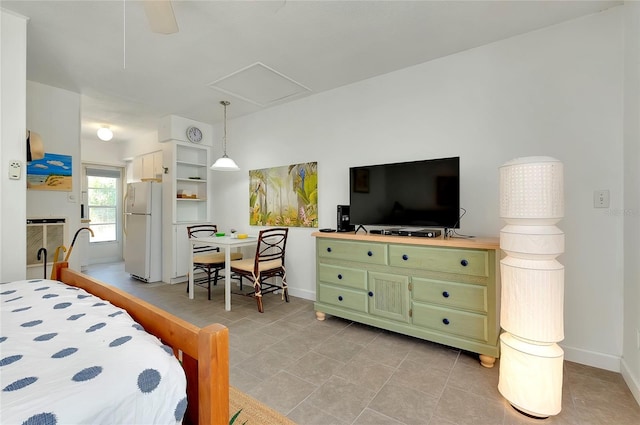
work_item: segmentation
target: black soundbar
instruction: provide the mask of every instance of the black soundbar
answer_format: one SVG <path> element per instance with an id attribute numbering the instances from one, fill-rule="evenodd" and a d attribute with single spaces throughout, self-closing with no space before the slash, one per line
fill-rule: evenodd
<path id="1" fill-rule="evenodd" d="M 390 229 L 374 229 L 369 231 L 370 234 L 375 234 L 397 236 L 419 237 L 432 238 L 436 238 L 442 236 L 442 231 L 433 229 L 412 229 L 392 228 Z"/>

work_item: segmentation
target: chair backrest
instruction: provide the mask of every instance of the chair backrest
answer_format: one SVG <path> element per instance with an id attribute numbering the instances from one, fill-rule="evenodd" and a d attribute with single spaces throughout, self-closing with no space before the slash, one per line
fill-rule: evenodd
<path id="1" fill-rule="evenodd" d="M 257 272 L 258 263 L 261 262 L 276 260 L 281 260 L 282 267 L 284 265 L 286 244 L 289 228 L 270 228 L 259 232 L 257 248 L 256 247 L 255 266 Z"/>
<path id="2" fill-rule="evenodd" d="M 197 238 L 216 237 L 217 229 L 217 225 L 213 224 L 205 224 L 201 225 L 195 225 L 186 227 L 189 238 Z M 193 248 L 193 253 L 200 253 L 204 252 L 217 251 L 219 252 L 219 248 L 215 248 L 209 245 L 201 245 L 195 244 Z"/>
<path id="3" fill-rule="evenodd" d="M 204 224 L 202 225 L 197 225 L 189 226 L 185 229 L 187 229 L 188 237 L 192 238 L 215 237 L 217 232 L 217 225 L 213 224 Z"/>

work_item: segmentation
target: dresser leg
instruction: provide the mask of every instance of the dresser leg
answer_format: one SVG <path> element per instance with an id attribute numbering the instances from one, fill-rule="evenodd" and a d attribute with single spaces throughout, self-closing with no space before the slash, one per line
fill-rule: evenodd
<path id="1" fill-rule="evenodd" d="M 487 355 L 480 354 L 479 357 L 481 365 L 487 368 L 493 368 L 496 360 L 496 357 L 487 356 Z"/>
<path id="2" fill-rule="evenodd" d="M 322 321 L 324 321 L 326 316 L 325 312 L 315 311 L 317 320 Z"/>

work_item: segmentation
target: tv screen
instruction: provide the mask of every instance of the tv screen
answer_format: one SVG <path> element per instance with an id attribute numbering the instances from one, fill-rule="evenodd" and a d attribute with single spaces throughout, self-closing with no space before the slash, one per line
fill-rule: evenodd
<path id="1" fill-rule="evenodd" d="M 459 157 L 353 167 L 350 168 L 350 223 L 356 225 L 365 225 L 396 226 L 418 228 L 459 228 L 460 203 L 459 180 Z"/>

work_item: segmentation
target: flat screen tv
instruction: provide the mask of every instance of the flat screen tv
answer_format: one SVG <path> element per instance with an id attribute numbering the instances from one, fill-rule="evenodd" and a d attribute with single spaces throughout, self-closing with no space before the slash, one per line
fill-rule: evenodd
<path id="1" fill-rule="evenodd" d="M 350 167 L 350 223 L 359 226 L 375 225 L 420 228 L 459 228 L 460 204 L 459 177 L 459 157 L 454 157 L 395 163 Z"/>

